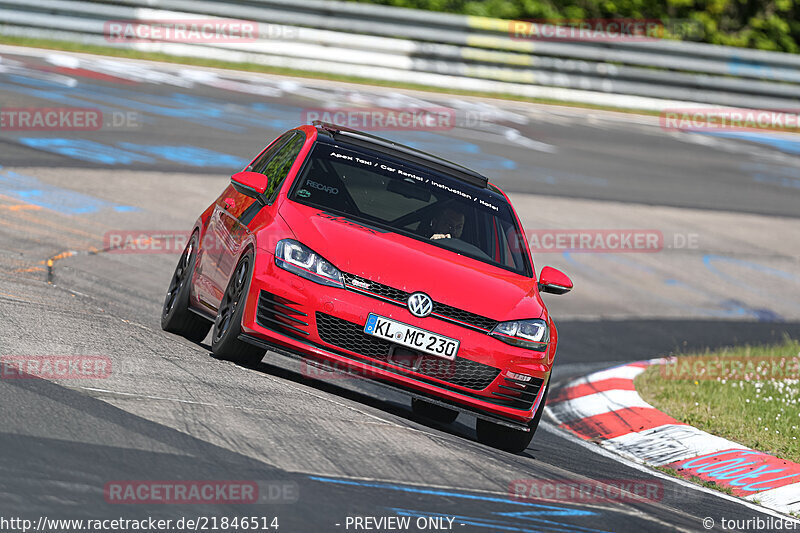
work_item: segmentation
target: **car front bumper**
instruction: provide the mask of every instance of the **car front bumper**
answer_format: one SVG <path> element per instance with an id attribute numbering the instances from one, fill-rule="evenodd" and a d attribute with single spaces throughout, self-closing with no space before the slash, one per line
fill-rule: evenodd
<path id="1" fill-rule="evenodd" d="M 533 417 L 541 401 L 551 369 L 547 352 L 537 352 L 508 345 L 482 332 L 433 317 L 419 318 L 412 315 L 406 308 L 371 297 L 355 290 L 319 285 L 277 267 L 273 255 L 261 251 L 257 256 L 255 272 L 248 295 L 242 324 L 243 340 L 284 354 L 305 357 L 313 376 L 323 379 L 332 373 L 316 370 L 320 364 L 327 369 L 374 380 L 420 398 L 523 429 Z M 453 361 L 433 356 L 423 356 L 413 368 L 397 362 L 394 355 L 395 345 L 368 335 L 362 331 L 370 312 L 458 340 L 462 343 Z"/>

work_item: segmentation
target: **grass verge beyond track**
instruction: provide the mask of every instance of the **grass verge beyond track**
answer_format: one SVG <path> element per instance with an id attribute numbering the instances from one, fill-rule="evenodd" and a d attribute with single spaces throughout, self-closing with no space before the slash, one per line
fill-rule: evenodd
<path id="1" fill-rule="evenodd" d="M 800 353 L 800 342 L 786 338 L 782 344 L 766 346 L 747 346 L 723 349 L 719 351 L 682 355 L 668 365 L 653 365 L 635 379 L 636 390 L 648 403 L 677 419 L 707 432 L 784 459 L 800 463 Z"/>

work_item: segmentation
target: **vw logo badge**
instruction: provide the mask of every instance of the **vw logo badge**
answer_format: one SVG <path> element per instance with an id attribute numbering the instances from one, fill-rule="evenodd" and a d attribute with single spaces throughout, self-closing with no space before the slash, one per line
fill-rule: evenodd
<path id="1" fill-rule="evenodd" d="M 427 294 L 420 292 L 416 292 L 409 296 L 407 303 L 409 311 L 415 316 L 422 318 L 430 315 L 433 309 L 433 303 L 431 299 Z"/>

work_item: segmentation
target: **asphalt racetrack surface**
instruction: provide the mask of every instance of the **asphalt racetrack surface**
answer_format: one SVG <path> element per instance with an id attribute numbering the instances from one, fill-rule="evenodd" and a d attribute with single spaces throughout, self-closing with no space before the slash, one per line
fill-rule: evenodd
<path id="1" fill-rule="evenodd" d="M 159 329 L 160 308 L 178 253 L 162 250 L 107 251 L 110 234 L 185 231 L 251 157 L 280 132 L 305 122 L 309 108 L 443 106 L 454 109 L 459 122 L 453 130 L 376 132 L 475 168 L 510 193 L 527 231 L 633 230 L 660 234 L 658 249 L 578 253 L 555 249 L 533 251 L 537 270 L 547 264 L 563 269 L 576 283 L 571 295 L 545 297 L 561 336 L 553 384 L 615 364 L 698 348 L 779 340 L 783 334 L 800 335 L 800 140 L 784 135 L 703 134 L 664 130 L 657 118 L 386 89 L 5 47 L 0 49 L 0 108 L 8 109 L 81 107 L 102 110 L 102 128 L 83 131 L 0 129 L 0 356 L 88 355 L 109 358 L 112 372 L 104 379 L 78 380 L 0 379 L 0 516 L 32 519 L 189 518 L 277 517 L 281 533 L 356 531 L 352 517 L 409 517 L 409 531 L 436 531 L 438 526 L 461 532 L 703 531 L 702 520 L 764 518 L 765 511 L 714 491 L 690 488 L 661 474 L 620 461 L 575 439 L 544 419 L 528 451 L 514 456 L 476 442 L 472 418 L 462 414 L 451 426 L 440 426 L 413 416 L 408 398 L 364 381 L 320 373 L 270 352 L 256 369 L 213 359 L 207 340 L 197 345 Z M 108 487 L 130 480 L 246 480 L 260 486 L 257 503 L 201 505 L 109 502 Z M 627 480 L 662 484 L 659 496 L 640 501 L 516 500 L 508 492 L 513 480 L 538 480 L 544 483 Z"/>

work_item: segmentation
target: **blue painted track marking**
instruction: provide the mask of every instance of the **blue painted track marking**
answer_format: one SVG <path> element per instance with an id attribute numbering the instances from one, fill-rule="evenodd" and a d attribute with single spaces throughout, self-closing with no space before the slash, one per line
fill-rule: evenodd
<path id="1" fill-rule="evenodd" d="M 86 107 L 90 105 L 104 113 L 109 113 L 120 110 L 123 108 L 100 104 L 83 99 L 67 96 L 60 91 L 56 91 L 52 88 L 35 89 L 30 87 L 4 83 L 0 83 L 0 90 L 17 93 L 42 99 L 58 103 L 65 106 Z M 148 116 L 142 116 L 140 122 L 144 124 L 152 121 Z"/>
<path id="2" fill-rule="evenodd" d="M 453 525 L 460 524 L 486 528 L 492 531 L 514 531 L 524 533 L 554 532 L 575 533 L 606 533 L 606 530 L 599 530 L 542 518 L 540 514 L 535 511 L 527 511 L 512 513 L 491 513 L 496 516 L 507 517 L 501 520 L 490 518 L 427 512 L 398 508 L 387 508 L 399 516 L 408 516 L 414 518 L 431 518 L 453 519 Z M 517 522 L 508 520 L 508 518 L 517 519 Z M 458 531 L 454 526 L 453 530 Z"/>
<path id="3" fill-rule="evenodd" d="M 249 161 L 235 156 L 199 147 L 186 145 L 172 146 L 162 146 L 119 142 L 116 147 L 84 139 L 39 137 L 20 137 L 17 141 L 32 148 L 44 150 L 80 160 L 96 163 L 112 165 L 127 165 L 135 163 L 155 163 L 155 157 L 193 167 L 223 167 L 233 169 L 243 168 Z"/>
<path id="4" fill-rule="evenodd" d="M 594 187 L 607 187 L 609 183 L 608 179 L 600 177 L 593 176 L 533 165 L 526 165 L 526 169 L 530 171 L 529 179 L 535 182 L 539 182 L 549 184 L 575 184 L 586 185 Z"/>
<path id="5" fill-rule="evenodd" d="M 156 146 L 123 142 L 118 144 L 122 149 L 147 153 L 171 161 L 187 165 L 199 167 L 229 167 L 239 169 L 247 165 L 250 161 L 235 156 L 193 146 Z"/>
<path id="6" fill-rule="evenodd" d="M 736 284 L 737 286 L 742 285 L 742 281 L 730 277 L 717 270 L 713 265 L 714 261 L 725 262 L 742 266 L 761 273 L 779 277 L 786 280 L 794 282 L 800 282 L 800 278 L 797 276 L 788 272 L 749 261 L 731 257 L 711 254 L 707 254 L 703 256 L 703 262 L 706 267 L 713 272 L 724 279 Z"/>
<path id="7" fill-rule="evenodd" d="M 754 318 L 760 321 L 783 321 L 783 317 L 771 309 L 758 307 L 753 307 L 741 300 L 730 298 L 722 298 L 717 294 L 706 290 L 701 286 L 687 283 L 674 279 L 666 277 L 646 265 L 642 265 L 620 255 L 610 254 L 586 254 L 602 261 L 606 261 L 636 269 L 641 273 L 659 279 L 663 285 L 671 288 L 669 295 L 677 295 L 677 290 L 684 290 L 691 294 L 702 294 L 717 308 L 700 307 L 691 305 L 680 299 L 662 295 L 652 290 L 647 291 L 653 298 L 662 303 L 690 312 L 700 315 L 718 318 Z M 591 267 L 576 260 L 574 252 L 563 252 L 562 256 L 573 267 L 583 272 L 592 278 L 597 279 L 612 277 L 620 272 L 620 268 L 601 268 Z M 740 288 L 743 284 L 739 281 L 731 280 Z"/>
<path id="8" fill-rule="evenodd" d="M 754 175 L 754 181 L 758 183 L 764 183 L 781 186 L 787 188 L 792 188 L 800 190 L 800 179 L 795 179 L 778 176 L 766 176 L 762 174 Z"/>
<path id="9" fill-rule="evenodd" d="M 565 251 L 562 252 L 562 256 L 571 266 L 588 274 L 596 278 L 607 277 L 607 274 L 603 271 L 586 265 L 576 260 L 574 252 Z M 597 258 L 606 254 L 591 254 Z"/>
<path id="10" fill-rule="evenodd" d="M 302 120 L 302 108 L 257 102 L 248 105 L 242 104 L 233 105 L 225 100 L 207 98 L 176 92 L 166 95 L 156 95 L 117 87 L 111 88 L 82 81 L 77 87 L 67 88 L 49 81 L 21 76 L 8 77 L 13 83 L 0 83 L 2 89 L 77 107 L 95 106 L 105 113 L 125 108 L 139 111 L 142 115 L 141 123 L 152 123 L 154 119 L 151 115 L 164 118 L 177 119 L 233 133 L 244 133 L 253 128 L 276 130 L 284 130 L 297 125 Z M 513 160 L 491 154 L 483 153 L 479 145 L 430 132 L 389 132 L 388 136 L 428 151 L 437 151 L 447 154 L 469 166 L 485 170 L 512 170 L 518 167 Z M 183 146 L 180 150 L 170 149 L 144 149 L 145 153 L 191 165 L 199 158 L 185 155 Z M 242 167 L 238 162 L 217 163 L 218 166 Z M 89 161 L 104 162 L 87 156 Z M 107 156 L 94 155 L 102 159 Z"/>
<path id="11" fill-rule="evenodd" d="M 114 165 L 126 165 L 134 163 L 151 163 L 156 160 L 148 156 L 123 150 L 97 142 L 83 139 L 65 138 L 49 138 L 23 137 L 16 139 L 21 143 L 32 148 L 44 150 L 72 158 L 95 163 Z"/>
<path id="12" fill-rule="evenodd" d="M 787 134 L 735 131 L 724 132 L 710 131 L 699 131 L 695 133 L 719 137 L 735 139 L 748 141 L 766 145 L 787 153 L 800 154 L 800 136 Z"/>
<path id="13" fill-rule="evenodd" d="M 21 201 L 66 214 L 83 214 L 96 212 L 102 209 L 109 208 L 119 211 L 139 211 L 136 207 L 117 204 L 67 189 L 56 187 L 42 182 L 35 177 L 23 175 L 0 167 L 0 194 L 21 200 Z"/>
<path id="14" fill-rule="evenodd" d="M 422 494 L 488 502 L 493 503 L 500 503 L 526 507 L 532 507 L 559 513 L 559 516 L 569 513 L 574 516 L 585 515 L 596 515 L 594 511 L 581 510 L 514 500 L 504 497 L 453 491 L 449 490 L 437 489 L 383 482 L 373 482 L 315 476 L 309 476 L 311 480 L 327 483 L 391 490 L 409 493 Z"/>
<path id="15" fill-rule="evenodd" d="M 664 279 L 664 284 L 668 286 L 681 288 L 692 294 L 700 293 L 715 301 L 720 308 L 718 311 L 710 310 L 704 310 L 695 306 L 688 306 L 684 305 L 684 308 L 691 309 L 701 312 L 710 316 L 730 318 L 746 318 L 748 317 L 755 318 L 760 321 L 773 322 L 783 321 L 783 318 L 778 314 L 770 309 L 753 307 L 743 301 L 733 298 L 719 299 L 718 295 L 706 291 L 701 287 L 682 282 L 674 279 Z"/>
<path id="16" fill-rule="evenodd" d="M 707 254 L 703 256 L 703 265 L 712 273 L 725 281 L 735 285 L 738 289 L 742 289 L 755 294 L 764 294 L 765 290 L 761 284 L 754 285 L 751 280 L 737 278 L 720 270 L 714 263 L 724 263 L 747 269 L 758 273 L 775 277 L 793 283 L 800 288 L 800 277 L 788 272 L 756 263 L 732 257 L 712 254 Z M 784 298 L 781 293 L 771 295 L 770 298 L 796 308 L 800 307 L 796 300 Z"/>
<path id="17" fill-rule="evenodd" d="M 465 524 L 500 531 L 512 531 L 527 533 L 546 531 L 557 532 L 606 533 L 604 530 L 593 529 L 570 523 L 558 521 L 558 517 L 591 518 L 602 514 L 596 510 L 581 509 L 549 504 L 542 504 L 526 501 L 519 501 L 499 496 L 451 490 L 438 489 L 384 482 L 376 482 L 341 479 L 318 476 L 309 476 L 310 479 L 318 482 L 386 490 L 422 495 L 489 503 L 496 505 L 486 517 L 447 514 L 410 509 L 387 507 L 386 509 L 400 516 L 455 518 L 454 524 Z M 499 505 L 508 505 L 517 510 L 503 511 Z"/>
<path id="18" fill-rule="evenodd" d="M 78 107 L 86 107 L 88 103 L 105 111 L 126 108 L 165 118 L 180 119 L 200 125 L 234 133 L 244 133 L 250 128 L 285 130 L 297 125 L 302 117 L 302 109 L 298 107 L 259 103 L 234 105 L 224 100 L 199 97 L 178 92 L 167 95 L 157 95 L 134 91 L 119 87 L 111 88 L 84 82 L 73 88 L 65 88 L 61 85 L 46 81 L 20 76 L 8 77 L 17 84 L 0 83 L 2 89 Z M 141 122 L 152 122 L 145 114 Z"/>
<path id="19" fill-rule="evenodd" d="M 760 163 L 745 163 L 740 165 L 741 170 L 749 173 L 752 177 L 754 182 L 800 190 L 800 167 L 793 167 Z"/>

